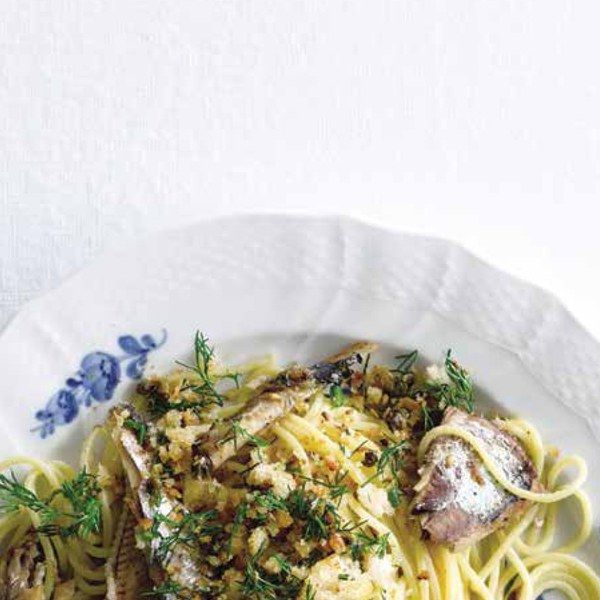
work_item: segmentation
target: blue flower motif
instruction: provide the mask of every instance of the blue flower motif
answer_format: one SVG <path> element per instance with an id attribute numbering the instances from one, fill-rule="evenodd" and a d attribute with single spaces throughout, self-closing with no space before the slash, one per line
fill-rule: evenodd
<path id="1" fill-rule="evenodd" d="M 92 398 L 100 402 L 103 402 L 111 398 L 120 379 L 121 371 L 118 359 L 111 355 L 104 352 L 94 352 L 85 356 L 81 363 L 79 374 L 81 377 L 81 385 L 90 392 Z"/>
<path id="2" fill-rule="evenodd" d="M 129 378 L 134 379 L 140 379 L 143 373 L 144 368 L 147 362 L 147 356 L 149 352 L 162 345 L 165 340 L 163 331 L 163 339 L 157 342 L 151 335 L 147 334 L 141 336 L 139 341 L 134 337 L 130 335 L 119 336 L 118 343 L 122 350 L 131 358 L 126 367 L 126 373 Z"/>
<path id="3" fill-rule="evenodd" d="M 121 379 L 121 362 L 126 362 L 125 375 L 131 379 L 138 379 L 142 377 L 149 353 L 160 347 L 166 342 L 167 335 L 164 329 L 158 342 L 152 335 L 144 334 L 138 339 L 130 335 L 120 336 L 117 341 L 120 348 L 125 352 L 125 356 L 117 356 L 101 351 L 94 351 L 84 356 L 75 375 L 66 379 L 64 387 L 58 390 L 48 401 L 45 408 L 36 412 L 35 417 L 40 424 L 31 431 L 38 431 L 42 439 L 54 433 L 56 426 L 70 423 L 78 416 L 80 406 L 90 406 L 94 400 L 98 402 L 105 402 L 111 399 Z"/>
<path id="4" fill-rule="evenodd" d="M 55 413 L 55 424 L 60 425 L 70 423 L 78 415 L 78 406 L 74 394 L 68 390 L 61 389 L 52 396 L 47 406 L 47 410 Z"/>

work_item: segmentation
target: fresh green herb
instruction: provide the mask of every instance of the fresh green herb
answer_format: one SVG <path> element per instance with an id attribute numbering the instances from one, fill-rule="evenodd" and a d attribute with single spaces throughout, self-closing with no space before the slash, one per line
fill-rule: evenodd
<path id="1" fill-rule="evenodd" d="M 94 476 L 88 473 L 84 469 L 71 480 L 65 482 L 46 499 L 42 499 L 19 482 L 13 473 L 10 478 L 0 474 L 0 512 L 13 512 L 22 508 L 28 508 L 39 515 L 41 524 L 36 531 L 43 535 L 68 537 L 74 535 L 86 536 L 90 533 L 98 533 L 100 529 L 101 517 L 101 507 L 97 496 L 100 489 Z M 52 504 L 55 498 L 62 496 L 70 505 L 70 510 L 66 511 L 60 510 Z"/>
<path id="2" fill-rule="evenodd" d="M 366 357 L 363 367 L 362 374 L 362 383 L 361 383 L 363 395 L 366 398 L 368 387 L 366 384 L 366 377 L 371 357 L 371 356 L 370 352 Z"/>
<path id="3" fill-rule="evenodd" d="M 237 373 L 226 373 L 216 377 L 211 376 L 210 372 L 211 364 L 214 358 L 214 347 L 209 345 L 209 339 L 202 333 L 197 331 L 195 335 L 194 344 L 194 365 L 190 365 L 177 361 L 178 364 L 190 370 L 200 379 L 198 384 L 190 385 L 185 388 L 190 390 L 202 398 L 205 406 L 212 403 L 222 406 L 224 401 L 223 395 L 216 390 L 215 383 L 215 379 L 231 379 L 239 389 L 239 379 L 240 375 Z"/>
<path id="4" fill-rule="evenodd" d="M 151 415 L 155 418 L 163 416 L 168 412 L 172 410 L 179 411 L 184 411 L 190 409 L 195 411 L 199 411 L 213 403 L 211 399 L 203 399 L 196 401 L 191 401 L 183 400 L 172 402 L 166 392 L 162 390 L 159 384 L 153 381 L 139 383 L 137 391 L 148 399 L 148 409 Z M 182 391 L 189 388 L 184 385 Z"/>
<path id="5" fill-rule="evenodd" d="M 274 559 L 278 566 L 280 570 L 280 572 L 287 575 L 291 572 L 291 564 L 280 555 L 279 554 L 275 554 L 272 558 Z"/>
<path id="6" fill-rule="evenodd" d="M 395 483 L 387 490 L 387 494 L 388 500 L 393 508 L 397 508 L 400 504 L 400 497 L 402 494 L 397 483 Z"/>
<path id="7" fill-rule="evenodd" d="M 177 595 L 182 589 L 181 585 L 171 581 L 168 581 L 157 586 L 154 586 L 152 590 L 141 592 L 140 595 L 142 597 L 149 597 L 160 596 Z"/>
<path id="8" fill-rule="evenodd" d="M 258 564 L 265 547 L 261 546 L 257 553 L 248 560 L 245 566 L 243 574 L 244 578 L 240 584 L 240 590 L 244 598 L 253 598 L 259 600 L 291 600 L 297 597 L 304 582 L 291 573 L 291 565 L 279 555 L 272 556 L 280 568 L 280 572 L 276 574 L 271 574 L 264 571 Z"/>
<path id="9" fill-rule="evenodd" d="M 133 418 L 128 418 L 123 421 L 124 427 L 130 430 L 135 433 L 139 444 L 142 445 L 146 436 L 147 430 L 147 426 L 143 423 Z"/>
<path id="10" fill-rule="evenodd" d="M 253 500 L 259 507 L 264 508 L 269 512 L 276 510 L 287 510 L 287 508 L 285 500 L 277 496 L 270 490 L 262 493 L 258 492 L 254 493 Z"/>
<path id="11" fill-rule="evenodd" d="M 247 561 L 243 572 L 244 578 L 240 585 L 240 588 L 244 597 L 273 600 L 277 600 L 277 585 L 265 576 L 258 565 L 258 561 L 265 548 L 261 547 L 256 554 Z"/>
<path id="12" fill-rule="evenodd" d="M 346 581 L 349 580 L 349 575 L 345 573 L 343 573 L 338 575 L 338 580 Z"/>
<path id="13" fill-rule="evenodd" d="M 348 522 L 343 522 L 335 506 L 329 499 L 321 498 L 306 490 L 306 481 L 291 492 L 286 501 L 288 512 L 293 519 L 303 521 L 302 538 L 309 540 L 318 540 L 327 539 L 332 532 L 340 532 L 345 533 L 353 530 L 359 525 Z"/>
<path id="14" fill-rule="evenodd" d="M 48 505 L 48 503 L 42 500 L 33 492 L 18 481 L 14 473 L 12 473 L 10 478 L 4 475 L 0 475 L 0 513 L 9 513 L 17 511 L 23 508 L 28 508 L 39 515 L 42 523 L 48 523 L 55 520 L 60 514 L 56 509 Z"/>
<path id="15" fill-rule="evenodd" d="M 329 392 L 330 396 L 330 402 L 333 408 L 338 408 L 345 404 L 346 398 L 341 387 L 338 385 L 332 385 Z"/>
<path id="16" fill-rule="evenodd" d="M 376 470 L 375 474 L 362 484 L 363 486 L 370 482 L 376 478 L 381 478 L 388 472 L 392 479 L 398 483 L 398 473 L 403 467 L 403 461 L 402 456 L 407 443 L 404 441 L 400 441 L 394 444 L 390 444 L 382 449 L 376 464 Z"/>
<path id="17" fill-rule="evenodd" d="M 306 490 L 306 482 L 292 490 L 287 500 L 288 511 L 292 518 L 304 521 L 304 525 L 302 531 L 302 537 L 309 540 L 312 539 L 319 540 L 328 538 L 328 521 L 335 520 L 337 514 L 334 505 L 314 495 Z"/>
<path id="18" fill-rule="evenodd" d="M 237 452 L 241 440 L 245 439 L 251 445 L 255 447 L 259 450 L 259 457 L 260 455 L 260 449 L 268 446 L 269 442 L 259 436 L 251 434 L 251 433 L 241 426 L 239 419 L 232 419 L 229 431 L 229 433 L 217 443 L 221 445 L 233 441 L 234 447 Z"/>
<path id="19" fill-rule="evenodd" d="M 303 480 L 317 484 L 329 489 L 329 496 L 333 499 L 338 499 L 338 506 L 343 496 L 349 492 L 349 488 L 341 482 L 345 479 L 348 471 L 338 471 L 335 476 L 333 482 L 329 482 L 325 480 L 307 477 L 298 473 L 298 477 Z"/>
<path id="20" fill-rule="evenodd" d="M 71 480 L 63 482 L 57 494 L 61 494 L 71 505 L 73 512 L 67 515 L 72 518 L 73 522 L 60 530 L 60 536 L 67 537 L 74 534 L 84 536 L 90 533 L 96 533 L 100 532 L 101 516 L 101 504 L 97 497 L 100 492 L 100 488 L 95 477 L 84 469 Z"/>
<path id="21" fill-rule="evenodd" d="M 313 588 L 311 582 L 309 581 L 306 585 L 305 589 L 304 600 L 315 600 L 316 596 L 316 592 Z"/>
<path id="22" fill-rule="evenodd" d="M 430 381 L 426 382 L 423 391 L 429 396 L 438 402 L 438 408 L 442 410 L 449 406 L 457 407 L 471 413 L 474 407 L 472 382 L 469 373 L 454 360 L 451 356 L 451 350 L 448 350 L 445 360 L 445 370 L 451 383 L 447 383 L 436 381 Z"/>
<path id="23" fill-rule="evenodd" d="M 434 424 L 431 414 L 431 410 L 424 402 L 421 406 L 421 419 L 424 431 L 428 431 L 433 428 Z"/>
<path id="24" fill-rule="evenodd" d="M 356 447 L 352 451 L 350 455 L 350 457 L 354 456 L 354 454 L 355 454 L 367 444 L 368 444 L 369 440 L 366 439 L 362 442 Z"/>
<path id="25" fill-rule="evenodd" d="M 414 365 L 418 357 L 418 350 L 414 350 L 406 354 L 399 355 L 394 358 L 398 361 L 394 368 L 390 369 L 391 372 L 396 373 L 400 375 L 404 375 L 408 373 Z"/>
<path id="26" fill-rule="evenodd" d="M 170 557 L 175 547 L 182 545 L 193 548 L 199 544 L 208 540 L 223 529 L 221 524 L 213 521 L 217 516 L 217 511 L 213 509 L 195 513 L 185 513 L 179 516 L 172 513 L 167 515 L 158 512 L 154 515 L 150 529 L 143 535 L 143 539 L 150 540 L 158 540 L 155 553 L 158 560 L 164 562 Z M 160 529 L 163 523 L 168 531 L 164 536 Z"/>
<path id="27" fill-rule="evenodd" d="M 234 538 L 237 533 L 247 517 L 248 505 L 244 502 L 239 505 L 236 509 L 231 530 L 230 536 L 227 543 L 227 554 L 230 555 Z"/>
<path id="28" fill-rule="evenodd" d="M 383 558 L 388 545 L 389 533 L 379 536 L 371 536 L 363 531 L 358 531 L 354 536 L 353 542 L 350 547 L 350 553 L 353 560 L 358 560 L 365 554 L 371 553 L 379 558 Z"/>

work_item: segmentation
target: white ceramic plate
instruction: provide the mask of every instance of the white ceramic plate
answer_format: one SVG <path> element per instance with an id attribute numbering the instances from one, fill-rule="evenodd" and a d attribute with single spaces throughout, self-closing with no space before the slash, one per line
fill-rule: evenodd
<path id="1" fill-rule="evenodd" d="M 227 360 L 235 361 L 274 351 L 282 362 L 318 358 L 350 339 L 367 338 L 381 343 L 383 360 L 403 349 L 419 348 L 425 360 L 439 361 L 448 347 L 474 373 L 480 405 L 518 414 L 538 425 L 546 440 L 587 459 L 591 474 L 587 486 L 597 514 L 600 510 L 600 402 L 600 347 L 550 295 L 490 267 L 450 242 L 390 232 L 344 218 L 264 217 L 225 218 L 154 236 L 99 260 L 44 297 L 28 305 L 0 336 L 2 418 L 0 448 L 2 455 L 18 452 L 76 461 L 80 442 L 93 424 L 102 420 L 108 408 L 126 395 L 143 369 L 170 369 L 174 360 L 189 357 L 193 334 L 198 328 L 212 337 Z M 600 545 L 595 533 L 582 554 L 598 569 L 600 565 Z"/>

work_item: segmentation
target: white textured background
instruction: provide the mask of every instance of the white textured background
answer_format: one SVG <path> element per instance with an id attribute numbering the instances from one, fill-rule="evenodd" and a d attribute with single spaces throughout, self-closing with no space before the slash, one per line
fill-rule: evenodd
<path id="1" fill-rule="evenodd" d="M 589 0 L 452 1 L 286 2 L 164 1 L 3 0 L 0 15 L 0 328 L 24 301 L 52 287 L 102 249 L 127 242 L 132 236 L 220 214 L 257 211 L 333 212 L 354 214 L 385 225 L 454 238 L 496 265 L 554 291 L 586 326 L 599 338 L 600 178 L 600 3 Z"/>

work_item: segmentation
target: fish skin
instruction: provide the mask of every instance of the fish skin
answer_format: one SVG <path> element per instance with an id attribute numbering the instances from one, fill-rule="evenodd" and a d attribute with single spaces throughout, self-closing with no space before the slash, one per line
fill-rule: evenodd
<path id="1" fill-rule="evenodd" d="M 147 562 L 143 553 L 136 547 L 135 530 L 137 520 L 126 501 L 119 521 L 111 555 L 106 564 L 107 582 L 106 600 L 136 600 L 139 596 L 140 590 L 148 590 L 151 586 Z"/>
<path id="2" fill-rule="evenodd" d="M 111 410 L 107 420 L 113 439 L 123 461 L 130 488 L 135 501 L 131 503 L 131 508 L 138 521 L 142 519 L 152 520 L 159 514 L 166 517 L 178 512 L 183 513 L 188 512 L 180 502 L 167 498 L 165 494 L 160 494 L 160 501 L 156 504 L 156 482 L 150 477 L 151 454 L 140 445 L 135 433 L 121 425 L 126 417 L 136 413 L 130 405 L 122 405 Z M 188 549 L 182 545 L 174 545 L 168 556 L 158 564 L 162 572 L 157 578 L 155 569 L 150 568 L 150 573 L 157 584 L 161 583 L 167 571 L 169 579 L 183 588 L 192 591 L 203 587 L 205 582 L 194 559 Z M 149 560 L 150 564 L 156 564 L 156 550 L 160 540 L 156 539 L 151 542 Z M 167 523 L 161 523 L 157 532 L 164 538 L 172 532 Z"/>
<path id="3" fill-rule="evenodd" d="M 249 441 L 247 436 L 234 440 L 224 441 L 231 432 L 231 424 L 234 419 L 250 435 L 256 435 L 263 429 L 292 410 L 297 403 L 307 399 L 321 386 L 329 384 L 337 385 L 350 375 L 352 366 L 360 363 L 362 355 L 370 353 L 378 347 L 372 342 L 357 342 L 345 348 L 339 352 L 309 367 L 294 366 L 282 372 L 273 379 L 267 382 L 257 390 L 257 395 L 252 398 L 241 412 L 233 417 L 215 425 L 206 433 L 197 446 L 200 469 L 208 472 L 217 470 L 222 464 L 235 455 Z"/>
<path id="4" fill-rule="evenodd" d="M 412 514 L 419 516 L 422 529 L 433 542 L 446 545 L 454 550 L 464 548 L 477 541 L 504 525 L 509 519 L 525 510 L 529 502 L 518 498 L 500 487 L 468 444 L 462 440 L 449 436 L 443 436 L 433 441 L 427 452 L 420 471 L 421 479 L 414 488 L 417 494 L 413 502 Z M 517 440 L 485 418 L 472 415 L 450 406 L 445 412 L 442 425 L 451 425 L 465 430 L 479 438 L 491 456 L 496 459 L 504 474 L 512 483 L 523 489 L 537 491 L 542 490 L 534 467 Z"/>
<path id="5" fill-rule="evenodd" d="M 35 597 L 39 592 L 40 585 L 35 580 L 37 579 L 36 574 L 40 567 L 44 569 L 44 559 L 34 538 L 27 537 L 20 546 L 10 549 L 7 559 L 7 564 L 5 576 L 5 580 L 0 583 L 0 598 L 8 600 L 17 600 L 22 596 L 26 596 Z"/>

